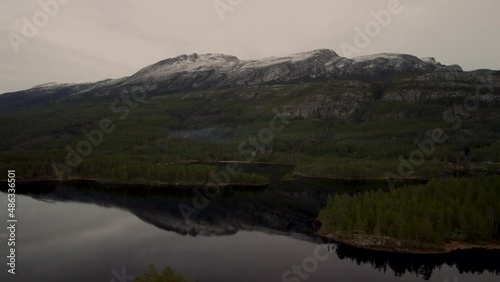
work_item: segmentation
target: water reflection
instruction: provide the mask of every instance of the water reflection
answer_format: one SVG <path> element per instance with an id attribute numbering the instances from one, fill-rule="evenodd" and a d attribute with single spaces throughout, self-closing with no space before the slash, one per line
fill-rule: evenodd
<path id="1" fill-rule="evenodd" d="M 392 271 L 396 277 L 401 277 L 408 273 L 421 277 L 425 280 L 430 280 L 434 272 L 439 269 L 444 265 L 457 268 L 459 273 L 482 274 L 486 272 L 492 273 L 500 276 L 500 251 L 480 250 L 480 249 L 461 251 L 456 251 L 448 254 L 432 255 L 414 255 L 402 254 L 364 250 L 344 245 L 339 245 L 336 251 L 339 258 L 343 260 L 348 259 L 360 265 L 364 264 L 368 264 L 382 272 Z"/>
<path id="2" fill-rule="evenodd" d="M 318 226 L 315 218 L 327 195 L 342 191 L 363 189 L 362 183 L 345 185 L 335 185 L 308 180 L 309 181 L 284 182 L 276 183 L 267 189 L 259 192 L 248 192 L 226 191 L 197 216 L 190 218 L 189 224 L 185 221 L 178 207 L 181 203 L 192 204 L 190 195 L 177 194 L 173 195 L 126 195 L 101 191 L 95 187 L 70 187 L 57 185 L 20 187 L 19 191 L 48 205 L 52 203 L 70 202 L 91 204 L 103 207 L 110 207 L 122 209 L 134 215 L 142 221 L 166 231 L 173 232 L 182 236 L 194 238 L 198 237 L 231 238 L 238 234 L 255 240 L 256 236 L 249 237 L 250 232 L 256 232 L 272 235 L 279 235 L 304 242 L 319 243 L 327 243 L 313 235 Z M 408 281 L 430 280 L 435 272 L 446 266 L 457 268 L 459 274 L 469 273 L 479 275 L 486 273 L 500 275 L 500 252 L 496 251 L 477 250 L 459 251 L 442 255 L 407 255 L 363 250 L 343 245 L 336 245 L 336 255 L 341 261 L 352 262 L 358 265 L 368 265 L 382 273 L 390 273 L 394 277 L 404 277 L 410 275 L 420 280 L 403 280 Z M 294 253 L 293 245 L 287 252 Z M 481 280 L 480 276 L 476 276 L 476 281 Z"/>

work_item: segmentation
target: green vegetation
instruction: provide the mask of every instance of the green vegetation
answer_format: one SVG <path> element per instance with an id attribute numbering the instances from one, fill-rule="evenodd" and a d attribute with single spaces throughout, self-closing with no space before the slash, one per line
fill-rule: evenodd
<path id="1" fill-rule="evenodd" d="M 83 132 L 99 128 L 99 121 L 108 117 L 116 128 L 113 132 L 103 136 L 102 143 L 95 147 L 68 176 L 97 178 L 108 181 L 135 181 L 168 182 L 205 181 L 208 167 L 188 166 L 166 167 L 165 164 L 181 164 L 192 161 L 208 161 L 247 160 L 255 153 L 254 161 L 279 162 L 297 164 L 296 173 L 314 176 L 346 178 L 382 178 L 387 170 L 397 174 L 400 156 L 407 159 L 417 148 L 416 141 L 425 139 L 428 131 L 441 127 L 449 138 L 445 143 L 437 145 L 433 154 L 426 156 L 423 164 L 415 168 L 414 177 L 438 177 L 448 162 L 455 162 L 465 147 L 470 148 L 470 161 L 477 164 L 492 162 L 489 168 L 497 168 L 500 160 L 500 119 L 494 118 L 500 108 L 493 105 L 483 105 L 479 111 L 464 119 L 459 130 L 452 129 L 453 125 L 443 121 L 443 114 L 455 101 L 427 103 L 408 103 L 374 100 L 364 112 L 355 113 L 352 118 L 292 118 L 283 131 L 275 133 L 271 142 L 256 149 L 248 144 L 243 155 L 239 149 L 240 144 L 252 137 L 257 137 L 260 130 L 268 127 L 274 116 L 273 109 L 283 110 L 286 105 L 300 104 L 319 95 L 334 98 L 345 91 L 368 91 L 359 85 L 355 90 L 339 82 L 326 83 L 307 83 L 273 86 L 250 87 L 234 90 L 211 90 L 151 96 L 146 101 L 130 111 L 130 115 L 121 121 L 121 113 L 114 113 L 110 108 L 116 96 L 69 98 L 20 111 L 0 112 L 0 169 L 17 169 L 19 176 L 26 179 L 53 179 L 57 177 L 52 167 L 53 162 L 64 164 L 68 153 L 67 146 L 75 149 L 78 143 L 88 139 Z M 251 175 L 241 175 L 242 179 L 234 178 L 236 182 L 262 183 L 262 179 Z"/>
<path id="2" fill-rule="evenodd" d="M 413 186 L 391 190 L 390 192 L 374 191 L 352 196 L 346 195 L 337 195 L 329 199 L 327 206 L 320 212 L 319 219 L 322 223 L 321 234 L 330 234 L 348 241 L 358 242 L 374 236 L 391 238 L 402 244 L 400 248 L 411 247 L 441 248 L 450 241 L 461 242 L 469 244 L 483 244 L 487 243 L 500 244 L 500 175 L 482 178 L 434 180 L 423 186 Z"/>
<path id="3" fill-rule="evenodd" d="M 133 282 L 190 282 L 193 281 L 179 274 L 173 269 L 169 267 L 165 268 L 161 273 L 157 270 L 154 264 L 151 264 L 145 273 L 135 278 Z"/>
<path id="4" fill-rule="evenodd" d="M 394 160 L 382 159 L 377 160 L 371 159 L 355 159 L 343 158 L 321 157 L 314 158 L 308 157 L 304 157 L 297 167 L 297 171 L 308 176 L 326 176 L 336 178 L 350 178 L 355 179 L 364 178 L 373 179 L 382 178 L 386 172 L 391 171 L 397 174 L 397 169 L 400 164 L 399 160 L 395 159 Z M 443 162 L 435 160 L 427 160 L 420 166 L 416 166 L 414 176 L 425 178 L 431 178 L 439 176 L 443 169 Z"/>
<path id="5" fill-rule="evenodd" d="M 82 162 L 80 166 L 76 167 L 73 172 L 66 176 L 70 178 L 95 179 L 105 182 L 125 183 L 148 184 L 167 184 L 190 185 L 221 184 L 266 184 L 270 181 L 265 177 L 254 173 L 243 172 L 231 175 L 227 182 L 219 183 L 210 175 L 216 175 L 220 169 L 213 165 L 191 164 L 174 164 L 152 163 L 151 159 L 145 158 L 142 162 L 141 159 L 135 160 L 131 160 L 125 157 L 112 156 L 100 158 L 90 158 Z M 29 161 L 31 158 L 23 158 L 13 153 L 3 155 L 5 156 L 0 162 L 0 168 L 6 171 L 15 164 L 16 169 L 24 179 L 55 179 L 51 161 Z M 226 181 L 226 179 L 221 179 L 221 181 Z M 39 154 L 44 158 L 43 154 Z"/>

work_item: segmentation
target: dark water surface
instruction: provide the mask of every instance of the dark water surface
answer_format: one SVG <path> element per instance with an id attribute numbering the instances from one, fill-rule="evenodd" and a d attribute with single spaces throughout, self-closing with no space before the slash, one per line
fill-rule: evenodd
<path id="1" fill-rule="evenodd" d="M 5 239 L 0 243 L 2 271 L 0 281 L 33 282 L 85 282 L 132 281 L 113 274 L 123 272 L 130 276 L 144 272 L 148 264 L 155 263 L 157 267 L 172 266 L 180 272 L 200 281 L 258 282 L 275 281 L 365 281 L 375 282 L 406 281 L 456 281 L 461 282 L 500 281 L 500 252 L 479 250 L 455 252 L 447 255 L 406 255 L 367 251 L 322 241 L 311 234 L 318 226 L 314 220 L 327 195 L 344 190 L 360 189 L 351 185 L 334 185 L 308 181 L 282 182 L 263 191 L 253 193 L 228 191 L 213 201 L 187 224 L 179 210 L 179 204 L 192 204 L 192 195 L 152 196 L 129 196 L 65 186 L 55 186 L 40 193 L 33 194 L 27 190 L 18 196 L 17 260 L 16 275 L 7 274 L 6 260 L 7 250 Z M 2 225 L 6 225 L 7 194 L 0 193 Z M 294 266 L 305 266 L 300 275 L 292 273 Z M 326 260 L 327 249 L 333 250 Z M 315 253 L 324 261 L 314 259 Z"/>

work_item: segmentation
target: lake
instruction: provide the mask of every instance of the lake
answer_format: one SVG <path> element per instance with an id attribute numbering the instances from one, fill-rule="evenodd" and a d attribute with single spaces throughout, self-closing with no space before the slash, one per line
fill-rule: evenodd
<path id="1" fill-rule="evenodd" d="M 313 235 L 318 226 L 314 219 L 329 194 L 363 189 L 363 183 L 352 184 L 335 184 L 311 180 L 275 182 L 268 189 L 252 192 L 226 190 L 186 223 L 179 209 L 180 204 L 192 205 L 192 195 L 126 195 L 99 190 L 56 185 L 38 190 L 19 187 L 17 214 L 17 263 L 15 276 L 6 273 L 7 246 L 4 238 L 0 238 L 2 270 L 0 280 L 22 282 L 42 281 L 53 282 L 113 282 L 132 281 L 130 277 L 143 273 L 151 262 L 159 268 L 170 266 L 182 273 L 200 281 L 260 282 L 273 281 L 366 281 L 374 282 L 401 281 L 456 281 L 461 282 L 500 281 L 500 252 L 481 250 L 461 251 L 443 255 L 407 255 L 362 250 L 321 240 Z M 6 209 L 7 195 L 0 192 L 0 201 Z M 2 225 L 7 226 L 6 212 L 1 212 Z M 294 266 L 301 266 L 300 270 L 294 274 Z"/>

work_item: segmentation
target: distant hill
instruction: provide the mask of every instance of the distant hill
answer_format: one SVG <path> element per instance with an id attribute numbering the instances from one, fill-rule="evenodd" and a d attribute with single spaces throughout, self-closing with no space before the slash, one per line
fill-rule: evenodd
<path id="1" fill-rule="evenodd" d="M 500 72 L 491 70 L 464 71 L 458 66 L 445 66 L 432 59 L 400 54 L 381 54 L 350 59 L 341 57 L 331 50 L 316 50 L 284 57 L 258 60 L 241 60 L 233 56 L 216 54 L 184 55 L 162 61 L 147 67 L 128 77 L 85 84 L 44 84 L 27 90 L 0 95 L 0 166 L 10 170 L 13 166 L 24 168 L 26 177 L 35 178 L 53 177 L 53 162 L 64 163 L 68 153 L 67 145 L 74 147 L 88 136 L 84 133 L 99 128 L 101 119 L 109 118 L 117 128 L 103 139 L 72 173 L 71 175 L 125 180 L 160 177 L 141 164 L 159 164 L 192 161 L 247 160 L 252 153 L 255 161 L 273 161 L 297 164 L 296 172 L 308 175 L 340 177 L 382 177 L 386 171 L 397 172 L 402 159 L 408 159 L 424 140 L 436 132 L 445 132 L 447 139 L 441 144 L 435 144 L 423 164 L 416 166 L 412 175 L 424 177 L 438 176 L 445 168 L 456 167 L 468 168 L 467 161 L 478 169 L 494 169 L 500 158 Z M 239 146 L 251 137 L 260 138 L 259 134 L 276 116 L 278 110 L 291 121 L 279 132 L 275 132 L 267 144 Z M 123 98 L 148 96 L 144 101 L 127 102 Z"/>

